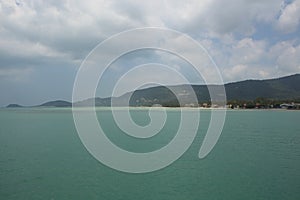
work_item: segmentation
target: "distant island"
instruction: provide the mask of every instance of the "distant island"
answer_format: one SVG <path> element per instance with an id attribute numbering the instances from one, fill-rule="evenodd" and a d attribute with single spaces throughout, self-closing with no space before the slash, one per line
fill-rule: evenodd
<path id="1" fill-rule="evenodd" d="M 5 107 L 10 108 L 15 108 L 24 107 L 18 104 L 9 104 L 9 105 Z"/>
<path id="2" fill-rule="evenodd" d="M 248 80 L 225 84 L 225 87 L 227 99 L 227 107 L 232 108 L 245 108 L 249 109 L 254 108 L 279 108 L 300 109 L 300 74 L 292 75 L 274 79 L 260 80 Z M 171 86 L 167 87 L 163 86 L 153 87 L 129 92 L 119 97 L 97 98 L 92 98 L 79 102 L 74 102 L 73 106 L 93 106 L 94 101 L 96 106 L 111 106 L 111 100 L 114 100 L 116 106 L 122 106 L 126 105 L 126 99 L 130 96 L 129 106 L 139 107 L 137 106 L 153 106 L 160 105 L 166 107 L 178 107 L 182 106 L 191 107 L 218 107 L 218 105 L 212 105 L 209 94 L 207 85 L 178 85 L 176 86 Z M 59 100 L 51 101 L 33 107 L 71 107 L 72 103 L 67 101 Z M 197 97 L 197 102 L 194 102 L 187 91 L 190 86 L 192 87 Z M 176 95 L 180 95 L 184 97 L 184 103 L 183 105 L 178 102 Z M 13 108 L 24 107 L 17 104 L 9 104 L 7 108 Z M 215 85 L 211 87 L 219 87 L 221 86 Z"/>
<path id="3" fill-rule="evenodd" d="M 39 105 L 33 106 L 29 106 L 32 107 L 71 107 L 72 105 L 72 103 L 67 101 L 61 100 L 56 100 L 54 101 L 50 101 Z M 10 108 L 17 108 L 26 107 L 18 104 L 9 104 L 9 105 L 5 107 Z"/>
<path id="4" fill-rule="evenodd" d="M 71 107 L 72 105 L 72 103 L 67 101 L 59 100 L 55 100 L 57 101 L 52 101 L 44 103 L 38 106 L 41 107 Z"/>

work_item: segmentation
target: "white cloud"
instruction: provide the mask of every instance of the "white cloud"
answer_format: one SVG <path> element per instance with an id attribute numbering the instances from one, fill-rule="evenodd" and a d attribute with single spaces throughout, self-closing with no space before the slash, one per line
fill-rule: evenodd
<path id="1" fill-rule="evenodd" d="M 224 69 L 223 71 L 223 75 L 228 81 L 228 79 L 231 80 L 236 78 L 237 77 L 241 77 L 241 79 L 243 79 L 247 77 L 247 72 L 246 74 L 248 67 L 245 65 L 235 65 L 235 66 L 228 68 Z"/>
<path id="2" fill-rule="evenodd" d="M 234 40 L 227 44 L 215 44 L 212 42 L 205 40 L 204 45 L 212 55 L 222 72 L 223 77 L 226 82 L 247 79 L 260 79 L 277 77 L 300 72 L 300 45 L 298 40 L 280 41 L 272 45 L 264 40 L 256 40 L 247 37 L 240 40 Z"/>
<path id="3" fill-rule="evenodd" d="M 289 73 L 300 72 L 300 44 L 298 44 L 294 41 L 282 41 L 284 42 L 280 42 L 275 45 L 270 49 L 270 53 L 273 57 L 278 70 Z"/>
<path id="4" fill-rule="evenodd" d="M 227 34 L 238 33 L 248 36 L 253 35 L 256 30 L 256 26 L 255 28 L 257 22 L 270 23 L 274 21 L 277 14 L 280 9 L 281 0 L 248 1 L 246 0 L 225 0 L 221 1 L 215 0 L 208 1 L 198 1 L 198 3 L 191 6 L 193 9 L 189 10 L 188 14 L 189 18 L 182 18 L 177 15 L 170 15 L 175 17 L 168 19 L 178 26 L 175 25 L 176 28 L 184 30 L 193 35 L 201 35 L 205 34 L 211 37 L 222 37 Z M 202 6 L 198 6 L 199 3 Z"/>
<path id="5" fill-rule="evenodd" d="M 20 5 L 16 5 L 13 1 L 0 2 L 0 17 L 1 29 L 3 30 L 1 35 L 6 36 L 2 40 L 12 39 L 22 42 L 30 42 L 34 44 L 38 43 L 65 54 L 69 53 L 71 57 L 78 58 L 82 58 L 97 44 L 107 37 L 120 31 L 137 26 L 134 21 L 122 15 L 114 10 L 108 1 L 63 1 L 56 3 L 56 1 L 28 1 L 24 2 Z"/>
<path id="6" fill-rule="evenodd" d="M 67 79 L 72 80 L 64 66 L 75 66 L 74 72 L 92 48 L 105 39 L 124 30 L 147 26 L 154 26 L 171 28 L 186 33 L 201 43 L 206 48 L 221 70 L 226 82 L 252 78 L 267 78 L 300 72 L 300 53 L 299 38 L 300 0 L 295 0 L 286 5 L 284 0 L 198 0 L 176 1 L 166 0 L 162 1 L 158 0 L 148 1 L 126 0 L 122 1 L 92 0 L 83 1 L 75 0 L 56 1 L 32 0 L 25 1 L 1 0 L 0 5 L 0 74 L 1 78 L 23 77 L 28 77 L 42 66 L 46 68 L 57 66 L 61 66 L 61 72 L 62 80 Z M 154 56 L 153 59 L 175 66 L 180 72 L 184 73 L 186 69 L 171 56 Z M 188 50 L 188 46 L 179 38 L 173 40 L 169 38 L 169 42 L 182 48 Z M 124 41 L 107 50 L 103 56 L 110 55 L 118 46 L 127 45 L 131 41 Z M 131 42 L 138 42 L 141 37 L 150 37 L 148 34 L 132 37 Z M 38 73 L 42 76 L 49 76 L 45 71 Z M 142 59 L 147 60 L 140 56 L 137 63 L 143 63 Z M 124 60 L 129 67 L 131 60 Z M 208 76 L 211 71 L 206 68 Z"/>
<path id="7" fill-rule="evenodd" d="M 236 42 L 237 43 L 233 45 L 232 50 L 231 52 L 232 56 L 230 59 L 229 63 L 237 63 L 250 64 L 259 63 L 262 59 L 263 58 L 266 53 L 266 42 L 264 41 L 256 41 L 251 38 L 245 38 L 241 40 Z"/>
<path id="8" fill-rule="evenodd" d="M 299 27 L 300 21 L 300 0 L 296 0 L 291 3 L 287 5 L 283 8 L 277 24 L 278 29 L 282 31 L 282 32 L 289 33 L 296 31 Z"/>

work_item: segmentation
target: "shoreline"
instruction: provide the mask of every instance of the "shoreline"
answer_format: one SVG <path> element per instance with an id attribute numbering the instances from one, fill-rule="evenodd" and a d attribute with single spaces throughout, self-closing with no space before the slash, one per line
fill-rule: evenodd
<path id="1" fill-rule="evenodd" d="M 87 110 L 91 109 L 100 110 L 109 110 L 113 109 L 118 110 L 128 110 L 126 109 L 135 110 L 146 110 L 150 109 L 157 110 L 209 110 L 216 110 L 237 111 L 300 111 L 300 109 L 295 109 L 275 108 L 269 108 L 259 109 L 255 108 L 251 109 L 244 108 L 240 109 L 222 108 L 215 108 L 195 107 L 150 107 L 142 106 L 144 107 L 124 106 L 113 107 L 107 106 L 101 106 L 95 107 L 89 106 L 85 107 L 84 106 L 80 107 L 8 107 L 10 108 L 4 107 L 0 108 L 0 110 L 40 110 L 44 109 L 46 110 L 50 109 L 57 110 L 74 110 L 72 109 L 79 110 Z"/>

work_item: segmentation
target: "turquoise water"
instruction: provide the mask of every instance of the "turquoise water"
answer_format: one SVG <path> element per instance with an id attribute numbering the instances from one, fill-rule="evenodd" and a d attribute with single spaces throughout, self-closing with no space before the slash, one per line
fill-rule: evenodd
<path id="1" fill-rule="evenodd" d="M 34 108 L 36 109 L 0 109 L 0 199 L 109 199 L 113 200 L 124 199 L 132 200 L 153 199 L 169 199 L 173 200 L 192 199 L 288 199 L 300 199 L 300 111 L 274 111 L 270 110 L 236 111 L 228 111 L 224 130 L 217 144 L 211 153 L 204 160 L 199 160 L 197 156 L 206 130 L 210 115 L 210 110 L 201 110 L 201 119 L 199 132 L 194 142 L 187 152 L 178 160 L 166 168 L 155 172 L 144 174 L 129 174 L 116 171 L 105 166 L 93 158 L 81 143 L 76 132 L 70 109 Z M 121 133 L 117 126 L 113 123 L 109 109 L 100 109 L 97 113 L 100 122 L 108 133 L 108 137 L 118 145 L 128 150 L 139 152 L 145 152 L 156 149 L 165 145 L 171 140 L 178 126 L 179 114 L 178 110 L 168 110 L 168 118 L 165 128 L 157 136 L 145 141 L 135 140 Z M 146 125 L 149 120 L 146 110 L 133 109 L 131 113 L 136 123 Z"/>

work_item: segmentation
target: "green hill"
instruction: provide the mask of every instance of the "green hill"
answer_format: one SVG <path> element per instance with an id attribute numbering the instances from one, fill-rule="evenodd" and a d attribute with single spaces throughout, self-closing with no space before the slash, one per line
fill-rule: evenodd
<path id="1" fill-rule="evenodd" d="M 295 100 L 300 100 L 300 74 L 274 79 L 264 80 L 249 80 L 232 83 L 225 84 L 226 95 L 228 101 L 238 100 L 243 101 L 253 101 L 259 98 L 262 99 L 266 99 L 274 101 Z M 132 95 L 130 102 L 130 106 L 150 106 L 154 104 L 160 104 L 164 106 L 178 106 L 179 104 L 174 93 L 178 96 L 178 95 L 187 93 L 189 87 L 186 85 L 170 86 L 169 89 L 163 86 L 156 87 L 139 90 L 135 91 Z M 198 103 L 202 103 L 209 102 L 210 98 L 208 90 L 206 85 L 192 85 L 192 89 L 193 88 L 198 99 Z M 187 95 L 186 95 L 184 103 L 191 104 L 196 103 Z M 210 87 L 220 88 L 216 85 Z M 173 93 L 172 94 L 171 90 L 176 92 Z M 120 99 L 124 98 L 122 96 Z"/>
<path id="2" fill-rule="evenodd" d="M 188 104 L 190 105 L 194 105 L 211 102 L 207 86 L 205 85 L 178 85 L 176 86 L 171 86 L 167 87 L 163 86 L 153 87 L 129 92 L 119 97 L 107 98 L 92 98 L 79 102 L 74 102 L 74 106 L 93 106 L 94 99 L 96 106 L 111 106 L 111 100 L 113 100 L 115 106 L 124 106 L 128 105 L 128 100 L 130 106 L 152 106 L 157 104 L 174 107 L 180 106 L 177 97 L 180 97 L 180 102 L 184 105 Z M 273 79 L 263 80 L 248 80 L 225 84 L 226 95 L 228 102 L 237 102 L 241 103 L 246 102 L 255 103 L 263 101 L 267 101 L 273 104 L 282 102 L 291 101 L 300 102 L 300 74 L 297 74 L 289 76 Z M 39 105 L 39 107 L 71 107 L 72 103 L 66 101 L 58 100 L 56 101 L 52 101 Z M 190 95 L 192 93 L 191 88 L 193 89 L 197 98 L 196 102 Z M 22 106 L 15 104 L 11 104 L 6 107 L 22 107 Z M 209 87 L 215 87 L 214 90 L 221 87 L 217 85 L 212 85 Z"/>
<path id="3" fill-rule="evenodd" d="M 225 85 L 227 97 L 228 100 L 232 100 L 236 99 L 241 100 L 253 100 L 257 98 L 263 98 L 276 100 L 295 99 L 300 99 L 300 74 L 293 75 L 275 79 L 263 80 L 248 80 L 234 83 L 230 83 Z"/>
<path id="4" fill-rule="evenodd" d="M 278 102 L 287 100 L 294 101 L 300 101 L 300 74 L 297 74 L 289 76 L 273 79 L 263 80 L 248 80 L 225 84 L 226 95 L 229 102 L 234 101 L 254 101 L 257 99 L 264 99 L 270 101 Z M 195 102 L 191 97 L 190 85 L 178 85 L 176 86 L 171 86 L 167 87 L 163 86 L 154 87 L 138 90 L 127 93 L 119 97 L 114 97 L 114 106 L 121 106 L 128 105 L 128 99 L 130 96 L 129 103 L 130 106 L 152 106 L 156 104 L 159 104 L 163 106 L 180 106 L 177 97 L 180 97 L 182 104 L 189 104 L 193 105 L 205 103 L 210 103 L 210 96 L 206 85 L 191 85 L 197 97 L 198 102 Z M 95 98 L 95 106 L 111 106 L 111 98 Z M 93 99 L 88 99 L 81 102 L 76 102 L 75 105 L 80 106 L 93 106 Z M 211 85 L 210 87 L 221 88 L 217 85 Z"/>

